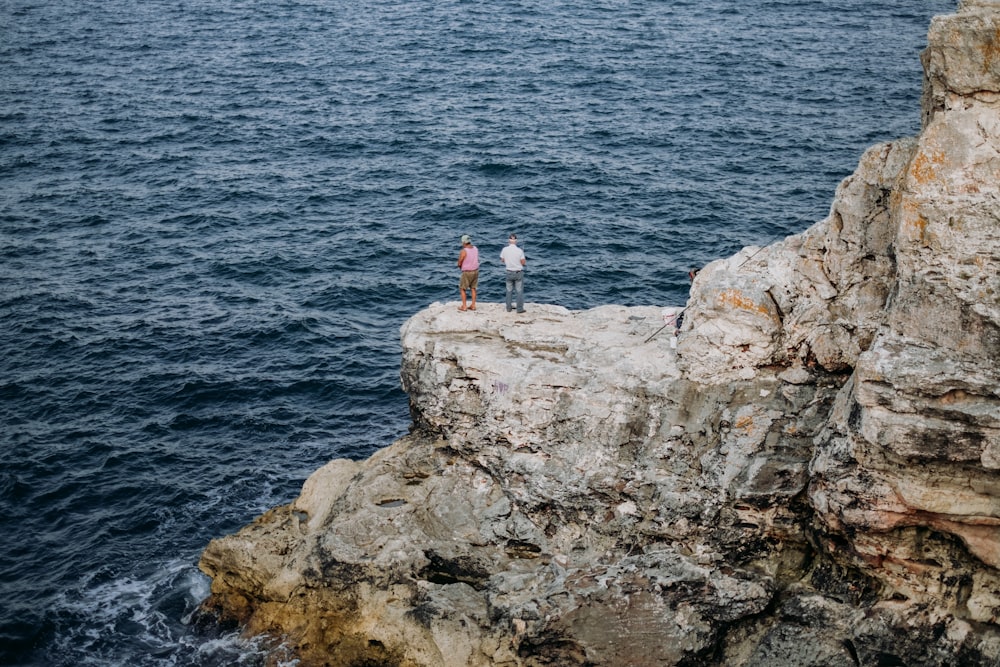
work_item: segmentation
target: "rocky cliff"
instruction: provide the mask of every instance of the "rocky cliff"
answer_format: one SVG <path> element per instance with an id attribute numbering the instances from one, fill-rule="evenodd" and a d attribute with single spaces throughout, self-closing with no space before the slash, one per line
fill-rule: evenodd
<path id="1" fill-rule="evenodd" d="M 287 644 L 304 665 L 478 666 L 581 665 L 1000 665 L 1000 195 L 1000 0 L 967 0 L 955 14 L 933 19 L 925 53 L 924 126 L 920 136 L 872 147 L 838 190 L 829 216 L 802 234 L 713 263 L 697 274 L 677 340 L 663 326 L 662 308 L 609 306 L 578 312 L 533 303 L 523 316 L 486 303 L 475 313 L 457 313 L 453 304 L 432 305 L 403 326 L 402 382 L 411 399 L 413 432 L 363 462 L 335 460 L 311 475 L 297 500 L 208 545 L 200 566 L 214 580 L 205 611 Z"/>

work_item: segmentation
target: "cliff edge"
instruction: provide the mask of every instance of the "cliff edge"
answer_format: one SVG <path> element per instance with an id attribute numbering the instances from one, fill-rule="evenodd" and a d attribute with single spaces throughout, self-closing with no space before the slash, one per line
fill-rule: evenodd
<path id="1" fill-rule="evenodd" d="M 697 276 L 675 341 L 659 307 L 606 306 L 582 312 L 533 303 L 523 316 L 489 303 L 462 314 L 451 304 L 433 304 L 402 326 L 402 384 L 411 397 L 412 433 L 364 461 L 334 460 L 308 478 L 298 499 L 209 544 L 199 565 L 214 581 L 204 612 L 283 642 L 303 665 L 433 667 L 576 665 L 1000 665 L 1000 0 L 966 0 L 955 14 L 933 18 L 924 54 L 923 129 L 918 137 L 873 146 L 839 187 L 828 217 L 801 234 L 709 264 Z"/>

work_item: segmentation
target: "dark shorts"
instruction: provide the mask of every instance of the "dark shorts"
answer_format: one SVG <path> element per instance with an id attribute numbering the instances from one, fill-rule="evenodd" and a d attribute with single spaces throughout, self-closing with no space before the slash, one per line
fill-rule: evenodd
<path id="1" fill-rule="evenodd" d="M 461 275 L 459 288 L 462 290 L 471 289 L 477 289 L 479 273 L 478 269 L 473 271 L 463 271 Z"/>

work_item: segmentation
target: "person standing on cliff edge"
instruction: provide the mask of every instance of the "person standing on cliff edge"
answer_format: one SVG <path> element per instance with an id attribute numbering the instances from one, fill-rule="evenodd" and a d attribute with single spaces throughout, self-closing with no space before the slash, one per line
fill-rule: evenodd
<path id="1" fill-rule="evenodd" d="M 463 246 L 458 258 L 457 265 L 462 271 L 459 287 L 462 304 L 459 311 L 476 310 L 476 305 L 479 269 L 478 247 L 473 246 L 470 235 L 462 235 L 461 240 Z M 471 291 L 471 305 L 467 308 L 466 290 Z"/>
<path id="2" fill-rule="evenodd" d="M 510 312 L 512 308 L 512 293 L 516 293 L 516 307 L 518 313 L 524 313 L 523 298 L 523 278 L 526 259 L 523 250 L 517 246 L 517 234 L 511 233 L 509 237 L 509 245 L 501 251 L 500 256 L 506 267 L 506 311 Z"/>

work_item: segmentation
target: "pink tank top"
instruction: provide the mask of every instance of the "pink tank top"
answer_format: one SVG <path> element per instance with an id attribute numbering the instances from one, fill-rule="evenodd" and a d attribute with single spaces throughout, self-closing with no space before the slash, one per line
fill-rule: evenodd
<path id="1" fill-rule="evenodd" d="M 478 251 L 477 247 L 473 246 L 464 248 L 465 256 L 461 268 L 462 271 L 471 271 L 479 269 Z"/>

